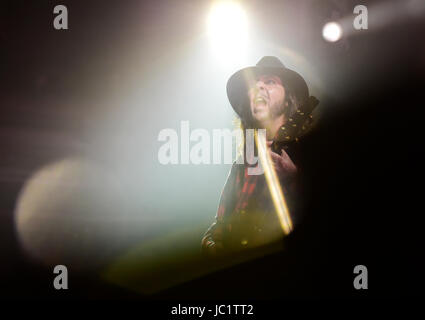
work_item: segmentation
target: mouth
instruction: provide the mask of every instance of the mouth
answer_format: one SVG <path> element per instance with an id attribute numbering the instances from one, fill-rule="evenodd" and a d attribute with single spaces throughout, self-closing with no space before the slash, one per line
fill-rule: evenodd
<path id="1" fill-rule="evenodd" d="M 265 98 L 261 96 L 257 96 L 254 100 L 254 105 L 257 106 L 262 105 L 266 105 L 267 102 Z"/>

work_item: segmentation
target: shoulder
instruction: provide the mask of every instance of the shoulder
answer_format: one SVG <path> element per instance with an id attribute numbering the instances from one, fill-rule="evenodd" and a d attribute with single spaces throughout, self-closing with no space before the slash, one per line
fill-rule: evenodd
<path id="1" fill-rule="evenodd" d="M 244 162 L 243 157 L 239 156 L 235 161 L 234 160 L 230 169 L 229 176 L 233 174 L 237 174 L 239 172 L 243 172 L 245 168 L 245 166 Z"/>

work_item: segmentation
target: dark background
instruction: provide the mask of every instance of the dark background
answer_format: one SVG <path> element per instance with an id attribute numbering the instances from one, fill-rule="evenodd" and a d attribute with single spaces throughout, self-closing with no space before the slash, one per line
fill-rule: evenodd
<path id="1" fill-rule="evenodd" d="M 233 299 L 238 300 L 319 297 L 366 298 L 419 296 L 422 287 L 423 221 L 423 90 L 425 71 L 424 18 L 409 18 L 389 24 L 377 31 L 372 31 L 332 44 L 325 42 L 320 35 L 322 25 L 327 21 L 352 14 L 355 1 L 246 1 L 263 19 L 261 31 L 279 43 L 286 33 L 298 31 L 311 50 L 306 56 L 318 58 L 318 69 L 325 82 L 320 104 L 325 106 L 315 130 L 302 141 L 300 166 L 304 169 L 305 200 L 305 220 L 287 240 L 287 250 L 217 272 L 171 288 L 148 297 L 106 283 L 88 273 L 70 277 L 73 289 L 66 292 L 53 290 L 51 270 L 34 263 L 24 256 L 18 244 L 13 223 L 14 208 L 17 196 L 25 181 L 37 167 L 55 158 L 74 152 L 91 152 L 63 142 L 62 136 L 84 140 L 98 118 L 113 112 L 99 102 L 87 109 L 79 101 L 102 101 L 104 93 L 116 90 L 118 98 L 124 78 L 137 89 L 136 73 L 144 71 L 157 54 L 172 48 L 192 32 L 192 25 L 184 21 L 199 21 L 207 6 L 199 1 L 80 1 L 3 1 L 0 6 L 0 30 L 1 52 L 0 75 L 0 121 L 2 132 L 0 139 L 0 226 L 1 230 L 0 259 L 1 294 L 3 298 L 57 299 L 92 298 L 171 299 Z M 69 31 L 53 30 L 53 7 L 57 4 L 67 5 L 69 12 Z M 367 266 L 369 273 L 369 290 L 356 292 L 353 287 L 353 267 L 360 264 Z M 303 20 L 285 14 L 284 6 L 292 6 L 306 15 Z M 128 42 L 137 40 L 144 43 L 138 51 L 121 50 Z M 278 27 L 281 20 L 291 26 L 283 31 Z M 380 1 L 364 1 L 370 7 Z"/>

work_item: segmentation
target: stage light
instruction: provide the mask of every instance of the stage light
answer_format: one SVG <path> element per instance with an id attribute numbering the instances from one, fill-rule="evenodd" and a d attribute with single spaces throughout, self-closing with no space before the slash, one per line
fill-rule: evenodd
<path id="1" fill-rule="evenodd" d="M 213 47 L 217 54 L 227 59 L 235 58 L 241 55 L 246 48 L 248 37 L 248 25 L 246 13 L 240 5 L 240 4 L 234 1 L 220 1 L 214 3 L 208 17 L 208 34 L 212 42 Z"/>
<path id="2" fill-rule="evenodd" d="M 342 30 L 341 25 L 335 22 L 329 22 L 323 27 L 322 34 L 325 40 L 329 41 L 330 42 L 335 42 L 339 40 L 341 38 L 342 34 Z"/>

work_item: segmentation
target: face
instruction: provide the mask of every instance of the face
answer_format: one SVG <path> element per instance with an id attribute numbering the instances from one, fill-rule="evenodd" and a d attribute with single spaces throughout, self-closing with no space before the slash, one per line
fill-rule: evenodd
<path id="1" fill-rule="evenodd" d="M 260 75 L 249 86 L 248 96 L 249 95 L 251 113 L 254 119 L 259 122 L 274 120 L 283 114 L 285 98 L 285 90 L 279 77 L 272 75 Z"/>

